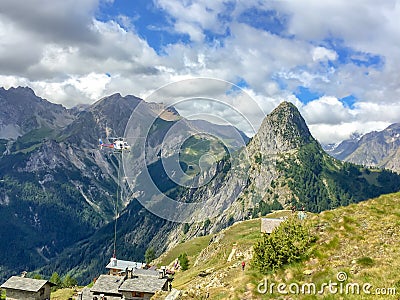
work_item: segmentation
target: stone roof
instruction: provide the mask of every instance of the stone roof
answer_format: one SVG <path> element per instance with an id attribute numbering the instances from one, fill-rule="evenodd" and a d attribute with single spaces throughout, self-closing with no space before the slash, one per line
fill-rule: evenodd
<path id="1" fill-rule="evenodd" d="M 261 218 L 261 232 L 264 233 L 270 234 L 273 230 L 281 224 L 285 219 L 269 218 Z"/>
<path id="2" fill-rule="evenodd" d="M 55 285 L 47 280 L 43 280 L 28 278 L 16 276 L 11 276 L 6 282 L 1 285 L 1 288 L 6 289 L 11 289 L 24 291 L 33 292 L 38 292 L 44 285 L 48 283 L 52 286 Z"/>
<path id="3" fill-rule="evenodd" d="M 115 263 L 112 259 L 106 267 L 108 269 L 116 269 L 125 271 L 128 268 L 136 269 L 140 269 L 144 267 L 145 265 L 144 263 L 129 261 L 115 259 Z"/>
<path id="4" fill-rule="evenodd" d="M 152 276 L 143 276 L 139 277 L 130 279 L 126 279 L 119 289 L 120 292 L 131 292 L 135 291 L 137 292 L 154 293 L 163 289 L 164 286 L 168 280 L 167 278 L 160 279 Z"/>
<path id="5" fill-rule="evenodd" d="M 124 277 L 120 276 L 104 275 L 100 275 L 93 286 L 90 290 L 90 291 L 94 293 L 115 294 L 120 294 L 118 290 L 120 286 L 123 282 L 124 281 Z"/>
<path id="6" fill-rule="evenodd" d="M 97 296 L 98 300 L 99 298 L 100 300 L 99 293 L 94 294 L 94 293 L 90 291 L 90 288 L 86 287 L 82 290 L 81 298 L 78 297 L 77 299 L 86 300 L 93 300 L 94 296 Z M 117 294 L 119 295 L 105 295 L 107 299 L 108 300 L 121 300 L 122 298 L 122 294 Z"/>
<path id="7" fill-rule="evenodd" d="M 133 271 L 133 275 L 136 276 L 146 276 L 157 277 L 157 279 L 160 275 L 160 271 L 156 270 L 144 269 L 136 269 L 134 270 Z"/>

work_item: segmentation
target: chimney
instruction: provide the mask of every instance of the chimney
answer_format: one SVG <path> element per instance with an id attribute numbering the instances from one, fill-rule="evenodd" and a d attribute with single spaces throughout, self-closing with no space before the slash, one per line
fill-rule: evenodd
<path id="1" fill-rule="evenodd" d="M 159 271 L 160 278 L 164 278 L 166 275 L 166 266 L 161 266 L 161 267 Z"/>
<path id="2" fill-rule="evenodd" d="M 132 279 L 133 277 L 133 268 L 131 267 L 129 268 L 127 268 L 127 274 L 126 272 L 127 276 L 127 279 Z"/>
<path id="3" fill-rule="evenodd" d="M 111 261 L 111 265 L 112 267 L 116 267 L 117 265 L 117 258 L 115 257 L 113 257 L 109 260 Z"/>

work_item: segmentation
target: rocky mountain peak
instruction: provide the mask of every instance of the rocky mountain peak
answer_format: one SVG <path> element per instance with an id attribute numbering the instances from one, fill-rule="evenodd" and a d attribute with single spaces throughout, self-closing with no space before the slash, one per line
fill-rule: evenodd
<path id="1" fill-rule="evenodd" d="M 114 110 L 118 110 L 116 109 L 122 110 L 127 109 L 132 110 L 142 99 L 139 98 L 131 95 L 123 96 L 119 93 L 116 93 L 109 96 L 104 97 L 99 100 L 92 105 L 91 104 L 90 110 L 93 111 L 99 111 L 106 112 L 111 109 Z"/>
<path id="2" fill-rule="evenodd" d="M 259 146 L 263 153 L 271 153 L 269 154 L 295 149 L 302 145 L 315 141 L 310 132 L 303 118 L 295 105 L 289 102 L 282 102 L 279 106 L 272 111 L 263 121 L 257 134 L 254 139 L 255 143 L 259 143 Z"/>
<path id="3" fill-rule="evenodd" d="M 37 96 L 31 88 L 27 87 L 13 87 L 8 89 L 0 88 L 0 105 L 2 108 L 0 112 L 0 137 L 7 139 L 14 139 L 30 131 L 43 126 L 50 128 L 60 127 L 64 126 L 72 121 L 72 117 L 70 113 L 66 108 L 59 104 L 55 104 Z"/>
<path id="4" fill-rule="evenodd" d="M 91 113 L 97 125 L 104 129 L 112 124 L 113 126 L 111 134 L 113 135 L 122 136 L 124 133 L 125 126 L 132 112 L 137 106 L 143 100 L 137 97 L 131 95 L 123 96 L 119 93 L 116 93 L 109 96 L 103 98 L 91 105 L 88 111 Z"/>

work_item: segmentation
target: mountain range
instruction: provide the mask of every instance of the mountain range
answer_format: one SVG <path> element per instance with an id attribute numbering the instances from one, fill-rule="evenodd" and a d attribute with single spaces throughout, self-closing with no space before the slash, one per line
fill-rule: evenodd
<path id="1" fill-rule="evenodd" d="M 137 97 L 114 94 L 86 107 L 67 109 L 37 97 L 30 88 L 0 89 L 0 102 L 4 108 L 0 116 L 1 141 L 0 174 L 0 228 L 2 240 L 0 251 L 8 254 L 0 259 L 0 279 L 25 270 L 50 274 L 55 271 L 76 276 L 82 283 L 86 283 L 102 272 L 114 251 L 114 233 L 116 229 L 116 254 L 119 259 L 143 260 L 146 249 L 152 246 L 158 254 L 185 240 L 221 230 L 235 222 L 266 214 L 272 209 L 293 206 L 316 212 L 360 201 L 400 189 L 400 176 L 390 171 L 371 168 L 340 161 L 328 155 L 311 135 L 303 118 L 293 104 L 284 102 L 265 118 L 257 134 L 251 139 L 233 127 L 216 125 L 203 121 L 190 121 L 181 117 L 173 107 L 165 107 L 161 104 L 147 103 Z M 98 137 L 125 137 L 132 145 L 131 152 L 120 154 L 97 147 Z M 168 218 L 159 217 L 157 208 L 166 197 L 175 200 L 179 207 L 190 207 L 181 214 L 172 211 Z M 182 176 L 175 178 L 164 162 L 179 166 Z M 142 144 L 133 141 L 144 135 L 147 140 Z M 172 130 L 175 134 L 173 139 L 167 136 Z"/>
<path id="2" fill-rule="evenodd" d="M 381 131 L 374 131 L 361 136 L 356 134 L 352 138 L 345 140 L 338 144 L 326 148 L 327 153 L 338 159 L 358 164 L 382 168 L 386 168 L 400 173 L 400 123 L 395 123 Z"/>

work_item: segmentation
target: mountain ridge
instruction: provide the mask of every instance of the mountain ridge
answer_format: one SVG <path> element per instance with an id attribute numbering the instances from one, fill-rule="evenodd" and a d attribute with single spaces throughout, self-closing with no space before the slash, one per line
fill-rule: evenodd
<path id="1" fill-rule="evenodd" d="M 386 168 L 390 169 L 399 173 L 400 171 L 400 123 L 395 123 L 380 131 L 375 131 L 350 139 L 342 141 L 341 143 L 332 149 L 328 149 L 327 152 L 334 157 L 344 161 L 365 165 L 373 167 Z"/>
<path id="2" fill-rule="evenodd" d="M 73 119 L 71 112 L 61 105 L 52 103 L 44 99 L 37 96 L 31 88 L 25 87 L 20 87 L 16 88 L 10 88 L 7 90 L 3 88 L 0 88 L 0 104 L 2 108 L 0 115 L 0 138 L 7 139 L 14 139 L 25 134 L 29 131 L 43 127 L 48 127 L 52 129 L 62 127 L 68 125 Z"/>
<path id="3" fill-rule="evenodd" d="M 52 128 L 48 138 L 43 139 L 35 130 L 27 133 L 11 143 L 8 154 L 1 157 L 0 173 L 4 181 L 0 183 L 0 210 L 5 220 L 14 220 L 14 224 L 2 224 L 7 238 L 12 239 L 8 233 L 14 231 L 10 226 L 22 226 L 21 232 L 32 237 L 33 244 L 28 240 L 24 245 L 25 255 L 19 254 L 6 262 L 0 261 L 3 266 L 0 276 L 5 276 L 18 268 L 18 256 L 29 255 L 35 259 L 24 259 L 23 269 L 39 268 L 45 275 L 56 271 L 62 274 L 68 272 L 86 282 L 101 272 L 113 253 L 112 243 L 114 235 L 113 219 L 117 190 L 126 196 L 125 200 L 117 199 L 119 208 L 117 234 L 118 258 L 141 260 L 147 247 L 154 247 L 158 254 L 182 241 L 223 229 L 234 222 L 262 215 L 273 207 L 304 205 L 310 210 L 316 211 L 365 199 L 371 193 L 390 192 L 396 185 L 396 176 L 385 171 L 376 171 L 370 176 L 364 168 L 350 164 L 346 165 L 327 157 L 316 140 L 312 137 L 304 120 L 293 104 L 283 103 L 268 117 L 246 147 L 237 147 L 228 155 L 221 155 L 222 159 L 214 161 L 212 167 L 206 171 L 216 173 L 210 182 L 197 188 L 186 189 L 170 181 L 160 159 L 172 157 L 172 152 L 183 150 L 178 145 L 184 141 L 186 134 L 195 135 L 199 132 L 190 121 L 180 118 L 168 121 L 157 117 L 158 113 L 137 97 L 114 94 L 79 112 L 65 128 Z M 130 121 L 132 110 L 145 121 L 150 118 L 155 120 L 148 132 L 146 147 L 149 160 L 142 172 L 152 169 L 154 177 L 164 192 L 182 202 L 205 203 L 207 208 L 221 208 L 223 212 L 214 218 L 202 211 L 194 212 L 189 217 L 205 217 L 204 222 L 189 223 L 189 228 L 185 233 L 183 224 L 161 219 L 145 209 L 134 197 L 134 192 L 124 184 L 118 186 L 120 161 L 110 152 L 97 148 L 97 138 L 107 136 L 107 128 L 112 128 L 111 134 L 117 137 L 126 134 L 124 123 Z M 60 234 L 58 226 L 68 226 L 67 221 L 44 226 L 44 220 L 40 232 L 37 225 L 54 206 L 64 212 L 68 206 L 70 215 L 78 227 L 74 229 L 73 241 L 67 240 L 56 247 L 46 237 L 36 240 L 38 233 Z M 188 153 L 202 151 L 201 154 L 181 156 L 186 159 L 199 158 L 210 152 L 211 139 L 205 143 L 188 143 Z M 178 140 L 168 141 L 165 146 L 168 151 L 161 151 L 163 141 L 169 129 L 179 122 L 187 133 L 178 132 Z M 142 153 L 135 156 L 135 145 L 131 146 L 132 165 L 136 167 Z M 190 176 L 197 168 L 189 168 L 192 162 L 182 161 L 186 174 Z M 25 220 L 23 226 L 10 216 L 22 207 L 18 218 Z M 388 186 L 384 190 L 379 184 L 383 175 Z M 356 180 L 356 186 L 346 186 L 346 181 Z M 36 257 L 37 249 L 48 249 Z M 331 199 L 325 203 L 320 200 L 325 197 Z M 200 172 L 199 181 L 207 174 Z M 137 128 L 139 133 L 146 128 Z"/>

